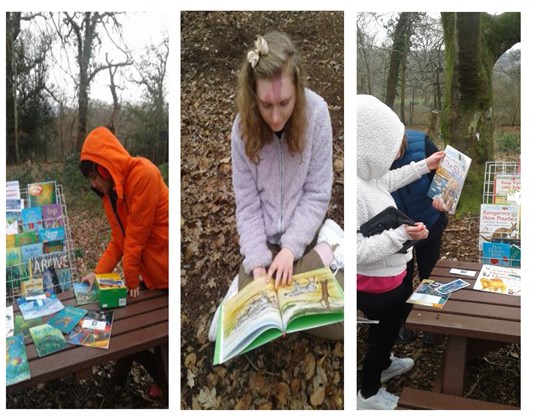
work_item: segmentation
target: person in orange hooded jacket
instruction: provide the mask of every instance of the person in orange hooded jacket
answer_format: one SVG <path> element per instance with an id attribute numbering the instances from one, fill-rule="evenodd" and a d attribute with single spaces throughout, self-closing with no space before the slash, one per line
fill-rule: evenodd
<path id="1" fill-rule="evenodd" d="M 138 297 L 141 279 L 148 289 L 168 289 L 168 188 L 163 180 L 159 170 L 152 162 L 144 158 L 131 156 L 111 131 L 104 127 L 98 127 L 89 133 L 83 145 L 80 158 L 80 168 L 84 176 L 90 178 L 91 188 L 102 197 L 103 205 L 112 232 L 111 238 L 93 273 L 86 275 L 82 279 L 92 285 L 96 274 L 112 272 L 121 259 L 126 284 L 132 297 Z"/>

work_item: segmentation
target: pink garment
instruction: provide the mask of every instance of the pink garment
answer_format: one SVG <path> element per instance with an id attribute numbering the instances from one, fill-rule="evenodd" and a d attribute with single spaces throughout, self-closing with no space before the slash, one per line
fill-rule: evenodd
<path id="1" fill-rule="evenodd" d="M 378 294 L 387 292 L 396 288 L 402 284 L 403 279 L 407 273 L 405 269 L 404 271 L 397 275 L 393 276 L 368 276 L 360 274 L 357 274 L 357 290 L 362 292 L 369 293 L 373 293 Z"/>

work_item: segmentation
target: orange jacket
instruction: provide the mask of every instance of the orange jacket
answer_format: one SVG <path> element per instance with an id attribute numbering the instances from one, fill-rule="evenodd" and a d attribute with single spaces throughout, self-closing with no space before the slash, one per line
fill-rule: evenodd
<path id="1" fill-rule="evenodd" d="M 168 289 L 168 272 L 169 268 L 168 251 L 168 188 L 162 178 L 158 168 L 149 160 L 139 157 L 132 157 L 113 134 L 105 127 L 98 127 L 87 136 L 82 149 L 80 159 L 92 161 L 106 168 L 110 173 L 114 182 L 117 195 L 116 216 L 108 195 L 103 196 L 103 205 L 112 233 L 111 240 L 101 257 L 94 273 L 110 273 L 122 258 L 126 285 L 130 288 L 139 287 L 139 275 L 149 289 Z"/>

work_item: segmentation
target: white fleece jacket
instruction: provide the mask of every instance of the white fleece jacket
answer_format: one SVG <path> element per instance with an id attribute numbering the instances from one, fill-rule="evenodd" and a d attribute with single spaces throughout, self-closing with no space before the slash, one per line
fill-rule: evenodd
<path id="1" fill-rule="evenodd" d="M 390 171 L 389 169 L 396 157 L 401 144 L 405 128 L 395 113 L 387 106 L 374 97 L 367 95 L 358 95 L 357 100 L 357 224 L 358 228 L 388 206 L 396 206 L 395 202 L 390 193 L 395 190 L 417 179 L 422 175 L 429 172 L 425 160 L 405 166 L 399 169 Z M 369 276 L 394 276 L 403 272 L 406 267 L 406 262 L 412 258 L 412 250 L 405 254 L 395 254 L 409 238 L 402 226 L 397 229 L 388 230 L 378 235 L 366 238 L 357 233 L 357 274 Z"/>

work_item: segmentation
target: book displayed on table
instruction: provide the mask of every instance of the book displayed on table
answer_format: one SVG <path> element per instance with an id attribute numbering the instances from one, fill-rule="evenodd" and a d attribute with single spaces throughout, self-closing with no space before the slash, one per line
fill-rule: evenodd
<path id="1" fill-rule="evenodd" d="M 60 300 L 53 294 L 43 294 L 38 296 L 26 297 L 22 297 L 17 300 L 21 314 L 26 319 L 31 319 L 45 316 L 53 314 L 63 309 L 64 307 Z"/>
<path id="2" fill-rule="evenodd" d="M 89 284 L 85 283 L 73 283 L 73 287 L 75 295 L 78 305 L 83 305 L 87 304 L 99 302 L 98 295 L 96 285 L 95 285 L 90 289 Z"/>
<path id="3" fill-rule="evenodd" d="M 43 324 L 42 318 L 25 319 L 19 314 L 15 314 L 15 324 L 14 335 L 22 334 L 26 338 L 32 337 L 29 331 L 30 328 Z"/>
<path id="4" fill-rule="evenodd" d="M 29 330 L 39 357 L 42 357 L 53 353 L 68 347 L 68 345 L 62 333 L 59 329 L 55 328 L 48 324 L 43 324 L 29 329 Z"/>
<path id="5" fill-rule="evenodd" d="M 8 386 L 30 379 L 30 370 L 25 347 L 25 343 L 23 335 L 14 335 L 6 339 L 6 386 Z"/>
<path id="6" fill-rule="evenodd" d="M 81 319 L 69 335 L 68 341 L 70 344 L 81 345 L 91 347 L 107 349 L 110 342 L 114 311 L 110 310 L 105 311 L 89 311 L 85 317 Z"/>
<path id="7" fill-rule="evenodd" d="M 419 305 L 428 306 L 437 309 L 441 309 L 443 308 L 451 293 L 446 294 L 440 293 L 437 289 L 441 287 L 444 284 L 428 279 L 423 279 L 419 285 L 413 293 L 406 302 Z"/>
<path id="8" fill-rule="evenodd" d="M 256 279 L 222 304 L 218 325 L 214 357 L 214 364 L 219 364 L 233 357 L 251 350 L 269 342 L 287 333 L 299 331 L 343 321 L 344 317 L 344 293 L 328 267 L 309 272 L 293 275 L 291 285 L 280 287 L 276 290 L 272 281 L 268 282 L 264 279 Z"/>
<path id="9" fill-rule="evenodd" d="M 64 226 L 62 212 L 62 208 L 60 204 L 51 204 L 49 205 L 44 205 L 42 208 L 42 218 L 43 224 L 45 228 L 56 228 Z"/>
<path id="10" fill-rule="evenodd" d="M 69 334 L 83 317 L 89 312 L 85 309 L 73 307 L 68 304 L 64 309 L 60 311 L 49 320 L 48 324 L 58 329 L 65 334 Z"/>
<path id="11" fill-rule="evenodd" d="M 477 290 L 516 296 L 521 296 L 521 273 L 520 269 L 490 265 L 484 264 L 481 270 L 474 285 L 474 289 Z"/>
<path id="12" fill-rule="evenodd" d="M 520 236 L 519 209 L 518 205 L 496 204 L 482 204 L 480 210 L 479 248 L 481 251 L 483 248 L 483 242 L 508 242 L 519 241 Z"/>
<path id="13" fill-rule="evenodd" d="M 446 154 L 437 168 L 427 195 L 433 199 L 437 198 L 441 199 L 446 209 L 450 214 L 454 214 L 460 198 L 461 193 L 471 162 L 470 158 L 449 145 L 444 149 Z"/>
<path id="14" fill-rule="evenodd" d="M 42 211 L 41 207 L 31 207 L 27 208 L 23 208 L 21 213 L 22 219 L 22 227 L 23 231 L 33 231 L 35 232 L 42 229 L 42 223 L 43 225 L 42 216 Z"/>

